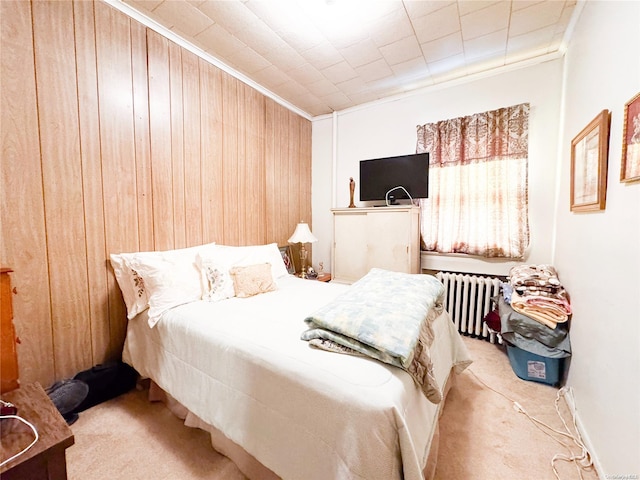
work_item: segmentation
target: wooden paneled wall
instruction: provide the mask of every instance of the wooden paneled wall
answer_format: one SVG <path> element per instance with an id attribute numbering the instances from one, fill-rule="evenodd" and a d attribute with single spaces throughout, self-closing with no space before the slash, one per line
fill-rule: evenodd
<path id="1" fill-rule="evenodd" d="M 125 308 L 108 260 L 109 253 L 180 248 L 214 241 L 232 245 L 285 243 L 299 220 L 311 221 L 311 123 L 200 58 L 100 1 L 1 1 L 1 31 L 2 188 L 0 266 L 12 268 L 14 320 L 19 339 L 18 356 L 21 382 L 40 381 L 45 387 L 100 362 L 120 357 L 126 326 Z"/>

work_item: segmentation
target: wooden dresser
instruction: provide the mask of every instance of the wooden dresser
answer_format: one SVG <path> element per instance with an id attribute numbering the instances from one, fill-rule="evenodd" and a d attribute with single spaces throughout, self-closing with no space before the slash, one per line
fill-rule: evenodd
<path id="1" fill-rule="evenodd" d="M 38 432 L 39 438 L 37 442 L 23 454 L 0 468 L 0 479 L 5 480 L 63 480 L 67 479 L 65 450 L 74 443 L 73 433 L 39 383 L 31 383 L 2 395 L 2 399 L 15 405 L 18 409 L 17 414 L 33 425 Z M 29 427 L 15 418 L 1 419 L 0 438 L 1 445 L 0 456 L 2 462 L 19 452 L 29 445 L 34 439 L 33 433 Z"/>
<path id="2" fill-rule="evenodd" d="M 18 387 L 18 369 L 16 345 L 16 336 L 13 322 L 12 299 L 12 294 L 10 274 L 12 270 L 8 268 L 0 268 L 0 376 L 1 381 L 0 388 L 0 392 L 6 392 L 14 389 Z"/>
<path id="3" fill-rule="evenodd" d="M 340 283 L 354 283 L 375 267 L 398 272 L 411 273 L 420 273 L 420 208 L 406 204 L 405 206 L 344 208 L 331 210 L 333 215 L 334 235 L 332 250 L 332 262 L 331 273 L 334 281 Z"/>

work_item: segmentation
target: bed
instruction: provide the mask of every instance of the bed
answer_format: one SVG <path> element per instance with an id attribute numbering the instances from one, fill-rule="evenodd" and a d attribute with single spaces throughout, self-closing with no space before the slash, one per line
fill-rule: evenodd
<path id="1" fill-rule="evenodd" d="M 200 298 L 185 296 L 154 309 L 154 294 L 168 284 L 166 291 L 175 291 L 178 264 L 148 267 L 149 261 L 125 261 L 120 265 L 144 279 L 150 307 L 134 314 L 128 323 L 123 360 L 153 382 L 152 392 L 160 391 L 174 409 L 181 410 L 186 423 L 210 431 L 215 449 L 230 457 L 249 478 L 407 480 L 427 478 L 434 470 L 433 458 L 436 446 L 437 424 L 444 402 L 434 403 L 427 398 L 406 370 L 366 357 L 336 353 L 312 347 L 300 338 L 308 328 L 303 319 L 350 290 L 351 286 L 301 279 L 281 272 L 278 264 L 271 273 L 271 283 L 264 292 L 242 298 L 234 295 L 213 301 L 202 300 L 207 278 L 202 272 L 205 264 L 201 250 L 190 266 L 199 271 Z M 435 339 L 430 348 L 434 376 L 443 394 L 451 383 L 453 372 L 469 364 L 469 356 L 447 313 L 443 311 L 430 322 Z M 253 265 L 264 256 L 228 255 L 239 247 L 209 247 L 219 261 L 225 259 L 222 271 L 233 270 L 232 265 Z M 268 246 L 271 267 L 277 261 L 277 245 Z M 219 248 L 228 248 L 221 256 Z M 184 258 L 193 258 L 193 251 Z"/>

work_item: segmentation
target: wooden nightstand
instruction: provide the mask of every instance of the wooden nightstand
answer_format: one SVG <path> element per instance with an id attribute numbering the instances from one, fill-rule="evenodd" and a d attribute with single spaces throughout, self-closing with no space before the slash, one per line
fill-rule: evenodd
<path id="1" fill-rule="evenodd" d="M 319 274 L 317 278 L 318 281 L 325 282 L 330 282 L 332 278 L 330 273 L 325 273 L 327 272 L 320 274 Z"/>
<path id="2" fill-rule="evenodd" d="M 2 395 L 3 400 L 13 403 L 18 409 L 17 414 L 33 425 L 38 433 L 40 439 L 27 451 L 1 468 L 0 473 L 2 480 L 16 480 L 20 479 L 41 480 L 63 480 L 67 479 L 65 450 L 74 444 L 74 437 L 71 430 L 39 383 L 32 383 Z M 0 458 L 4 461 L 28 446 L 33 440 L 33 433 L 29 427 L 16 419 L 3 419 L 0 438 L 1 443 Z"/>

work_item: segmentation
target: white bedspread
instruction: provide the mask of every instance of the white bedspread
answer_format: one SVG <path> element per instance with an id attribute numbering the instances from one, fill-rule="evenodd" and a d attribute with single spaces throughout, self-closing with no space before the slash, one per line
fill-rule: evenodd
<path id="1" fill-rule="evenodd" d="M 278 281 L 278 290 L 248 298 L 233 298 L 215 303 L 199 301 L 177 307 L 165 313 L 154 329 L 149 328 L 143 313 L 129 322 L 123 358 L 142 375 L 150 378 L 203 421 L 217 428 L 283 479 L 365 479 L 370 480 L 421 479 L 440 406 L 428 402 L 407 372 L 371 359 L 333 353 L 311 348 L 299 337 L 306 328 L 304 317 L 331 300 L 349 286 L 286 277 Z M 452 366 L 469 361 L 468 353 L 448 316 L 445 312 L 434 323 L 435 341 L 431 351 L 438 385 L 445 385 Z"/>

